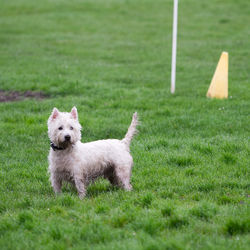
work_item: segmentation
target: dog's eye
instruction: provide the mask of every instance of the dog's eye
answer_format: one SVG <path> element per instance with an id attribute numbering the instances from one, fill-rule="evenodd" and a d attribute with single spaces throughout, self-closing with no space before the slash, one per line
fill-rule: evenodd
<path id="1" fill-rule="evenodd" d="M 63 128 L 62 126 L 57 129 L 61 130 L 63 129 Z"/>
<path id="2" fill-rule="evenodd" d="M 71 125 L 70 130 L 73 130 L 73 127 Z"/>

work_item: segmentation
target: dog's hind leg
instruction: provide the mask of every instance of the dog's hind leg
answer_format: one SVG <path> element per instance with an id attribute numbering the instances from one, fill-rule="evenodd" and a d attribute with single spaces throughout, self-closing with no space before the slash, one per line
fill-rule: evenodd
<path id="1" fill-rule="evenodd" d="M 115 172 L 115 182 L 122 188 L 127 191 L 131 191 L 132 189 L 132 185 L 130 184 L 131 172 L 131 166 L 127 166 L 123 167 L 116 167 Z"/>

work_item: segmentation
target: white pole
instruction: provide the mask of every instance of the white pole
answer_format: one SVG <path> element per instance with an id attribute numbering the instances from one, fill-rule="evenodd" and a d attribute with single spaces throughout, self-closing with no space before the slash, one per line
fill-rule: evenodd
<path id="1" fill-rule="evenodd" d="M 177 19 L 178 13 L 178 0 L 174 0 L 173 17 L 173 27 L 172 44 L 172 58 L 171 75 L 171 92 L 172 94 L 175 92 L 175 88 L 176 70 L 176 58 L 177 40 L 177 25 L 178 17 Z"/>

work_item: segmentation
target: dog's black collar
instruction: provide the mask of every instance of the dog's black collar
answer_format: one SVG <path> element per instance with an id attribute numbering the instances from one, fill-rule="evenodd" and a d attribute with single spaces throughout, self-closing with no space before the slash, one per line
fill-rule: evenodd
<path id="1" fill-rule="evenodd" d="M 53 144 L 55 143 L 51 142 L 50 143 L 51 148 L 55 151 L 58 150 L 64 150 L 64 148 L 60 147 L 59 147 Z"/>

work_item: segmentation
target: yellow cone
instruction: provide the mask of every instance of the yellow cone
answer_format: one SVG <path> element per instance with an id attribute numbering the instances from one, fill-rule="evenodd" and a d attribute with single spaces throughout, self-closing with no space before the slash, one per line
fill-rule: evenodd
<path id="1" fill-rule="evenodd" d="M 219 61 L 215 72 L 213 77 L 209 88 L 207 93 L 207 97 L 213 98 L 217 98 L 221 99 L 224 98 L 228 98 L 228 53 L 226 52 L 222 52 L 221 56 Z"/>

